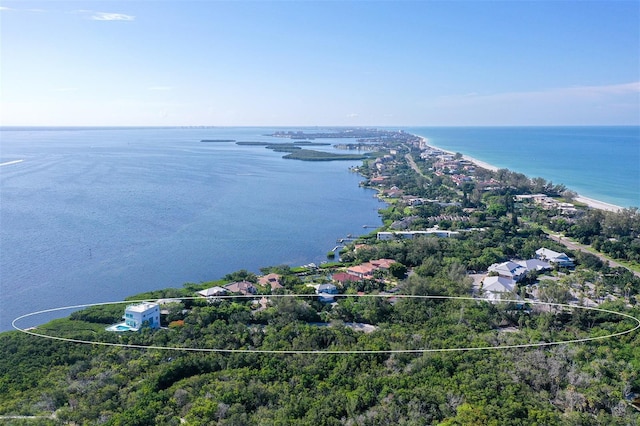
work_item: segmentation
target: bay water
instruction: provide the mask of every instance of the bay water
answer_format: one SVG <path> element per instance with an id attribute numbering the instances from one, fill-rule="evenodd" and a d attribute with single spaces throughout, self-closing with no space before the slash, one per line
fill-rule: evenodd
<path id="1" fill-rule="evenodd" d="M 39 310 L 79 304 L 115 301 L 140 292 L 217 279 L 240 268 L 258 272 L 260 267 L 282 264 L 293 266 L 324 261 L 338 239 L 371 231 L 362 225 L 380 226 L 378 211 L 383 206 L 372 191 L 358 187 L 362 177 L 348 170 L 360 161 L 308 162 L 282 159 L 282 155 L 260 146 L 239 146 L 232 142 L 199 142 L 203 139 L 231 139 L 239 141 L 287 142 L 267 135 L 284 128 L 3 128 L 0 135 L 0 331 L 11 330 L 11 321 L 20 315 Z M 403 130 L 428 138 L 430 143 L 444 149 L 463 153 L 496 166 L 561 183 L 584 196 L 625 207 L 640 206 L 640 132 L 638 127 L 416 127 Z M 20 326 L 30 326 L 50 318 L 54 314 L 20 322 Z M 324 139 L 318 142 L 347 143 L 353 141 Z M 338 152 L 327 146 L 314 149 Z"/>
<path id="2" fill-rule="evenodd" d="M 218 279 L 226 274 L 243 268 L 256 273 L 260 267 L 283 264 L 294 266 L 325 261 L 327 252 L 337 246 L 337 239 L 372 231 L 366 226 L 380 226 L 379 208 L 384 207 L 373 191 L 358 187 L 362 177 L 348 169 L 361 161 L 307 162 L 283 159 L 281 154 L 260 146 L 239 146 L 231 142 L 202 143 L 201 139 L 286 142 L 266 135 L 276 130 L 264 128 L 148 129 L 38 129 L 2 130 L 0 163 L 11 163 L 0 167 L 0 331 L 9 330 L 13 318 L 34 311 L 77 304 L 116 301 L 140 292 Z M 54 315 L 33 317 L 38 323 Z M 26 319 L 19 326 L 35 325 Z"/>

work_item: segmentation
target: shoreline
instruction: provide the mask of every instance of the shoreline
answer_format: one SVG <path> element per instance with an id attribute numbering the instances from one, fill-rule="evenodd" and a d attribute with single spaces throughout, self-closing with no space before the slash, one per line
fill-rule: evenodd
<path id="1" fill-rule="evenodd" d="M 605 202 L 578 194 L 574 199 L 576 202 L 584 204 L 591 208 L 613 212 L 618 212 L 625 209 L 623 207 Z M 462 158 L 470 162 L 479 167 L 495 172 L 499 170 L 499 168 L 491 164 L 467 155 L 462 154 Z M 428 138 L 416 135 L 429 147 L 453 155 L 457 153 L 434 145 L 429 142 Z"/>

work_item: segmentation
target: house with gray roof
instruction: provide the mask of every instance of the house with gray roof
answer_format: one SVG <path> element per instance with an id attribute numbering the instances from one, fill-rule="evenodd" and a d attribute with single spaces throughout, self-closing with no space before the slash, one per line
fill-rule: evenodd
<path id="1" fill-rule="evenodd" d="M 550 263 L 562 267 L 573 267 L 574 263 L 572 259 L 568 257 L 565 253 L 561 253 L 545 248 L 541 248 L 536 251 L 536 258 Z"/>
<path id="2" fill-rule="evenodd" d="M 515 294 L 516 282 L 512 279 L 500 276 L 488 276 L 483 279 L 483 284 L 482 288 L 485 298 L 493 300 L 509 299 L 520 298 Z"/>
<path id="3" fill-rule="evenodd" d="M 518 263 L 511 261 L 506 262 L 493 264 L 489 266 L 488 271 L 497 273 L 499 276 L 512 279 L 512 280 L 517 281 L 524 277 L 528 271 L 527 269 Z"/>

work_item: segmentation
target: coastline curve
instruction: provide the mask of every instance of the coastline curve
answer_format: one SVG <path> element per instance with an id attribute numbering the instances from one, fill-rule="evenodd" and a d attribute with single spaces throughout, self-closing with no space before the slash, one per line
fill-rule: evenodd
<path id="1" fill-rule="evenodd" d="M 505 299 L 499 302 L 516 303 L 524 303 L 554 307 L 577 309 L 607 313 L 635 321 L 635 326 L 629 329 L 605 335 L 559 341 L 476 347 L 452 348 L 418 349 L 368 350 L 272 350 L 248 349 L 197 348 L 131 344 L 103 342 L 52 336 L 34 332 L 32 328 L 21 328 L 16 324 L 22 319 L 52 312 L 90 307 L 145 302 L 151 299 L 140 299 L 138 300 L 103 302 L 52 308 L 28 313 L 15 318 L 11 324 L 14 329 L 23 333 L 42 338 L 73 343 L 140 349 L 168 350 L 190 352 L 234 353 L 290 354 L 337 355 L 356 354 L 412 354 L 443 352 L 457 352 L 512 349 L 562 345 L 608 339 L 628 334 L 640 329 L 640 319 L 629 314 L 596 307 L 591 307 L 558 303 L 527 300 Z M 492 302 L 491 299 L 457 296 L 415 295 L 335 295 L 339 297 L 364 297 L 429 299 L 452 300 L 481 301 Z M 303 298 L 318 297 L 314 294 L 287 294 L 285 295 L 262 295 L 262 297 L 299 297 Z M 256 295 L 233 295 L 231 296 L 220 296 L 216 299 L 256 299 Z M 195 300 L 202 299 L 201 297 L 175 297 L 176 300 Z"/>

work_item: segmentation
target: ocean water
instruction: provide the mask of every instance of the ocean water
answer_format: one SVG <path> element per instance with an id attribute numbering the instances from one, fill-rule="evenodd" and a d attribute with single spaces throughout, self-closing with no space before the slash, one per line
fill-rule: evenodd
<path id="1" fill-rule="evenodd" d="M 372 191 L 358 187 L 362 177 L 348 170 L 360 161 L 308 162 L 281 159 L 282 155 L 260 146 L 239 146 L 233 143 L 201 143 L 200 139 L 234 139 L 240 141 L 275 140 L 264 135 L 275 129 L 255 128 L 212 128 L 208 129 L 123 129 L 5 130 L 1 131 L 0 163 L 23 160 L 0 168 L 0 331 L 9 330 L 15 317 L 33 311 L 77 304 L 114 301 L 139 292 L 217 279 L 240 268 L 258 272 L 260 267 L 279 264 L 298 265 L 323 262 L 338 238 L 371 232 L 362 225 L 380 226 L 378 209 L 384 206 Z M 20 326 L 34 325 L 25 319 Z"/>
<path id="2" fill-rule="evenodd" d="M 465 154 L 500 168 L 504 168 L 523 173 L 530 177 L 542 177 L 557 184 L 561 183 L 583 196 L 624 207 L 640 207 L 640 126 L 618 126 L 612 127 L 586 126 L 582 127 L 428 127 L 405 128 L 408 132 L 428 138 L 430 143 L 443 149 Z"/>

